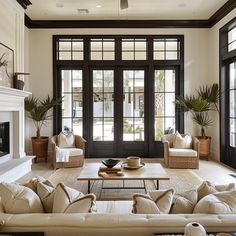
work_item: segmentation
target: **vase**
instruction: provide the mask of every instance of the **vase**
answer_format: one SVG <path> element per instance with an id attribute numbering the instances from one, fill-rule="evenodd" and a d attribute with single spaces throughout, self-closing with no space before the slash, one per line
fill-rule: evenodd
<path id="1" fill-rule="evenodd" d="M 185 231 L 184 229 L 185 236 L 206 236 L 206 232 L 203 226 L 200 224 L 196 222 L 190 222 L 192 223 L 188 223 L 185 227 Z"/>

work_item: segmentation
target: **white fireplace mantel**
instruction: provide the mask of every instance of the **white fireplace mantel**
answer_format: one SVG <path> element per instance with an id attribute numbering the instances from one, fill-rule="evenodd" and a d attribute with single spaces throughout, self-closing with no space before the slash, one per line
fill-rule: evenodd
<path id="1" fill-rule="evenodd" d="M 13 113 L 13 150 L 12 157 L 15 158 L 20 158 L 25 157 L 25 141 L 24 143 L 25 138 L 24 131 L 25 121 L 24 100 L 27 97 L 32 94 L 29 92 L 15 89 L 6 87 L 0 86 L 0 111 L 14 112 Z"/>

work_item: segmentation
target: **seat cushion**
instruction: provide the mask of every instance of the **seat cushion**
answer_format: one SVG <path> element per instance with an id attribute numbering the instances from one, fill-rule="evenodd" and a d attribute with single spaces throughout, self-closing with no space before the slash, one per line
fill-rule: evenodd
<path id="1" fill-rule="evenodd" d="M 170 148 L 169 151 L 169 156 L 180 156 L 193 157 L 197 157 L 197 151 L 196 151 L 192 149 L 184 149 Z"/>
<path id="2" fill-rule="evenodd" d="M 64 150 L 69 151 L 69 156 L 79 156 L 83 155 L 83 150 L 78 148 L 64 148 L 60 150 Z"/>

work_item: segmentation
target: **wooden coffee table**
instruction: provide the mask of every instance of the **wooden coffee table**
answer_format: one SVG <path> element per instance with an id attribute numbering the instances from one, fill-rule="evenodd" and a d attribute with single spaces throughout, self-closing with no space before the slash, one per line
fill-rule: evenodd
<path id="1" fill-rule="evenodd" d="M 146 163 L 144 167 L 134 170 L 129 170 L 124 168 L 123 171 L 124 175 L 122 176 L 118 176 L 114 174 L 109 174 L 108 176 L 104 177 L 99 176 L 98 173 L 99 168 L 101 165 L 101 163 L 86 163 L 77 179 L 79 181 L 88 181 L 88 193 L 90 193 L 91 187 L 91 181 L 102 180 L 107 180 L 111 181 L 116 180 L 123 180 L 123 187 L 103 187 L 103 189 L 144 189 L 147 193 L 146 189 L 145 180 L 151 180 L 156 181 L 156 188 L 159 189 L 159 180 L 168 180 L 170 179 L 163 167 L 159 164 L 155 163 Z M 126 180 L 142 180 L 145 186 L 141 187 L 125 187 L 124 185 L 124 181 Z"/>

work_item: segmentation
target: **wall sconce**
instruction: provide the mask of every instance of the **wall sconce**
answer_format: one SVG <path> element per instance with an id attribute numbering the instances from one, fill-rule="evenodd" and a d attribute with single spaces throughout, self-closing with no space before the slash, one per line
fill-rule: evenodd
<path id="1" fill-rule="evenodd" d="M 19 72 L 15 72 L 13 76 L 13 87 L 16 89 L 23 90 L 25 82 L 24 84 L 24 81 L 19 78 L 20 75 L 24 76 L 25 75 L 30 75 L 30 73 Z"/>

